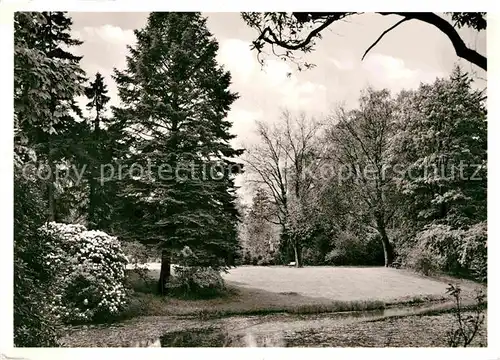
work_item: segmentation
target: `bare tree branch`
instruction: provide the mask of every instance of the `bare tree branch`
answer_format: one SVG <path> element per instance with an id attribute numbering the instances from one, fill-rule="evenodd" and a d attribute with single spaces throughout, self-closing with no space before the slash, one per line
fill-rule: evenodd
<path id="1" fill-rule="evenodd" d="M 411 19 L 405 18 L 404 18 L 391 27 L 383 32 L 379 37 L 365 52 L 362 58 L 363 61 L 364 59 L 370 50 L 377 45 L 380 40 L 388 33 L 404 22 L 405 22 Z"/>
<path id="2" fill-rule="evenodd" d="M 458 56 L 467 60 L 476 65 L 484 70 L 487 70 L 487 58 L 474 50 L 467 47 L 467 46 L 451 23 L 434 13 L 419 12 L 411 13 L 404 13 L 378 13 L 382 15 L 399 15 L 409 19 L 415 19 L 427 23 L 436 27 L 449 38 L 454 48 L 457 55 Z"/>
<path id="3" fill-rule="evenodd" d="M 259 53 L 262 52 L 262 47 L 263 43 L 269 44 L 273 47 L 276 45 L 289 51 L 284 56 L 292 60 L 295 59 L 290 51 L 299 50 L 306 52 L 310 51 L 313 44 L 313 39 L 321 37 L 321 32 L 335 22 L 360 13 L 341 13 L 337 12 L 323 13 L 294 13 L 291 14 L 295 19 L 296 23 L 293 25 L 288 24 L 292 30 L 293 36 L 286 35 L 284 38 L 282 33 L 284 29 L 281 23 L 273 29 L 271 25 L 265 26 L 266 22 L 269 23 L 265 16 L 261 22 L 246 22 L 251 26 L 259 30 L 259 37 L 253 42 Z M 389 32 L 404 22 L 413 19 L 426 23 L 435 27 L 442 33 L 448 37 L 452 44 L 458 57 L 465 59 L 473 64 L 486 71 L 487 69 L 487 58 L 467 46 L 453 25 L 445 19 L 434 13 L 424 12 L 377 12 L 381 15 L 398 15 L 403 17 L 403 19 L 387 30 L 382 33 L 375 43 L 366 51 L 362 58 Z M 322 23 L 312 30 L 304 37 L 297 37 L 297 32 L 303 29 L 302 24 L 308 23 L 316 24 Z M 306 64 L 307 67 L 313 64 Z"/>

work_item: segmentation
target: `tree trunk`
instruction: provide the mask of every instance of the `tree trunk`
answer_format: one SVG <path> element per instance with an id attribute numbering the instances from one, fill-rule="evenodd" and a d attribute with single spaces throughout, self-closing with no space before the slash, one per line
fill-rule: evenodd
<path id="1" fill-rule="evenodd" d="M 97 191 L 97 166 L 94 165 L 101 159 L 99 149 L 100 145 L 99 141 L 100 121 L 100 114 L 98 109 L 97 114 L 94 123 L 94 131 L 93 135 L 95 143 L 94 153 L 93 164 L 91 164 L 89 184 L 90 186 L 88 216 L 88 221 L 91 229 L 98 228 L 97 224 L 96 215 Z"/>
<path id="2" fill-rule="evenodd" d="M 162 250 L 161 259 L 161 264 L 160 275 L 158 285 L 158 290 L 159 294 L 164 295 L 166 294 L 166 285 L 167 283 L 170 279 L 171 271 L 170 273 L 171 261 L 170 252 L 167 250 Z"/>
<path id="3" fill-rule="evenodd" d="M 299 266 L 297 267 L 303 267 L 304 265 L 302 258 L 302 246 L 298 245 L 297 246 L 297 257 L 299 260 Z"/>
<path id="4" fill-rule="evenodd" d="M 292 246 L 293 246 L 295 262 L 295 267 L 299 268 L 302 267 L 302 262 L 300 254 L 300 250 L 297 244 L 293 243 Z"/>
<path id="5" fill-rule="evenodd" d="M 54 174 L 55 168 L 50 153 L 51 149 L 49 144 L 49 155 L 48 164 L 50 173 L 50 177 L 47 185 L 48 207 L 48 222 L 52 222 L 56 221 L 55 194 L 55 183 Z"/>
<path id="6" fill-rule="evenodd" d="M 382 219 L 377 221 L 377 225 L 379 233 L 380 234 L 384 252 L 385 267 L 388 267 L 392 265 L 394 258 L 394 250 L 391 244 L 387 235 L 387 234 L 384 221 Z"/>
<path id="7" fill-rule="evenodd" d="M 90 192 L 89 197 L 88 218 L 89 229 L 93 229 L 96 228 L 95 217 L 95 196 L 96 186 L 93 172 L 93 168 L 91 171 L 90 187 L 89 192 Z"/>
<path id="8" fill-rule="evenodd" d="M 54 191 L 54 186 L 52 182 L 52 180 L 51 179 L 47 186 L 48 194 L 48 221 L 50 222 L 54 222 L 55 220 L 55 210 Z"/>

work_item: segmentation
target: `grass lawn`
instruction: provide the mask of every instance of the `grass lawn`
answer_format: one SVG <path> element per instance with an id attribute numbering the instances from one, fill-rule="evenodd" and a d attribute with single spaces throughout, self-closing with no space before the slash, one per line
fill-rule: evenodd
<path id="1" fill-rule="evenodd" d="M 154 279 L 158 278 L 160 271 L 151 266 L 150 275 L 152 283 L 139 285 L 135 296 L 133 314 L 151 316 L 174 315 L 192 315 L 202 317 L 217 317 L 235 315 L 266 314 L 283 312 L 303 314 L 348 311 L 378 310 L 401 305 L 425 304 L 431 302 L 443 302 L 452 300 L 445 294 L 447 282 L 419 276 L 403 270 L 383 268 L 335 267 L 310 267 L 300 268 L 243 266 L 232 270 L 223 276 L 227 283 L 227 291 L 219 297 L 211 299 L 200 299 L 192 300 L 158 296 L 154 294 Z M 465 295 L 472 292 L 473 284 L 461 281 Z"/>
<path id="2" fill-rule="evenodd" d="M 303 296 L 325 298 L 342 301 L 365 300 L 379 300 L 384 301 L 419 296 L 437 296 L 445 294 L 448 283 L 428 277 L 420 276 L 404 270 L 380 267 L 309 267 L 299 268 L 243 266 L 232 270 L 224 276 L 229 283 L 233 283 L 240 287 L 249 287 L 277 293 L 284 292 L 296 292 Z M 472 283 L 467 284 L 462 281 L 462 286 L 469 287 Z"/>

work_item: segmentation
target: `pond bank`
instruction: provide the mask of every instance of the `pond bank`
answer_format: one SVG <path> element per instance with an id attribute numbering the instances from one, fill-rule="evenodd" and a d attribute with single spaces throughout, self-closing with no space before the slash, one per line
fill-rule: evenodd
<path id="1" fill-rule="evenodd" d="M 61 341 L 62 346 L 69 347 L 252 347 L 380 347 L 388 346 L 441 347 L 448 346 L 446 332 L 452 328 L 455 321 L 452 314 L 443 312 L 445 308 L 399 308 L 395 311 L 375 311 L 310 315 L 282 314 L 251 316 L 233 316 L 201 321 L 196 317 L 162 316 L 142 317 L 107 326 L 99 325 L 73 327 Z M 486 345 L 486 324 L 484 324 L 472 346 Z"/>

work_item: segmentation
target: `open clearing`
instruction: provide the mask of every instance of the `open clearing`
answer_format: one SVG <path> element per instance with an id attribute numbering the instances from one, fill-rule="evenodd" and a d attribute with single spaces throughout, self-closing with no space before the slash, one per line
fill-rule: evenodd
<path id="1" fill-rule="evenodd" d="M 405 270 L 381 267 L 343 267 L 321 266 L 299 268 L 276 266 L 265 267 L 261 266 L 242 266 L 230 270 L 227 274 L 223 274 L 224 279 L 231 285 L 241 288 L 257 289 L 275 293 L 293 293 L 306 297 L 319 298 L 342 301 L 364 300 L 378 300 L 385 301 L 406 298 L 433 296 L 444 296 L 449 282 L 418 275 Z M 471 291 L 478 285 L 472 282 L 454 279 L 453 282 L 459 282 L 465 292 Z M 158 276 L 159 264 L 148 264 L 148 268 L 152 270 L 152 276 Z"/>
<path id="2" fill-rule="evenodd" d="M 415 275 L 402 270 L 380 267 L 311 267 L 297 268 L 275 267 L 239 267 L 230 271 L 225 277 L 227 281 L 235 283 L 239 286 L 251 287 L 273 292 L 295 292 L 304 296 L 329 298 L 335 300 L 349 301 L 354 300 L 386 300 L 419 295 L 443 295 L 447 287 L 447 283 Z"/>

